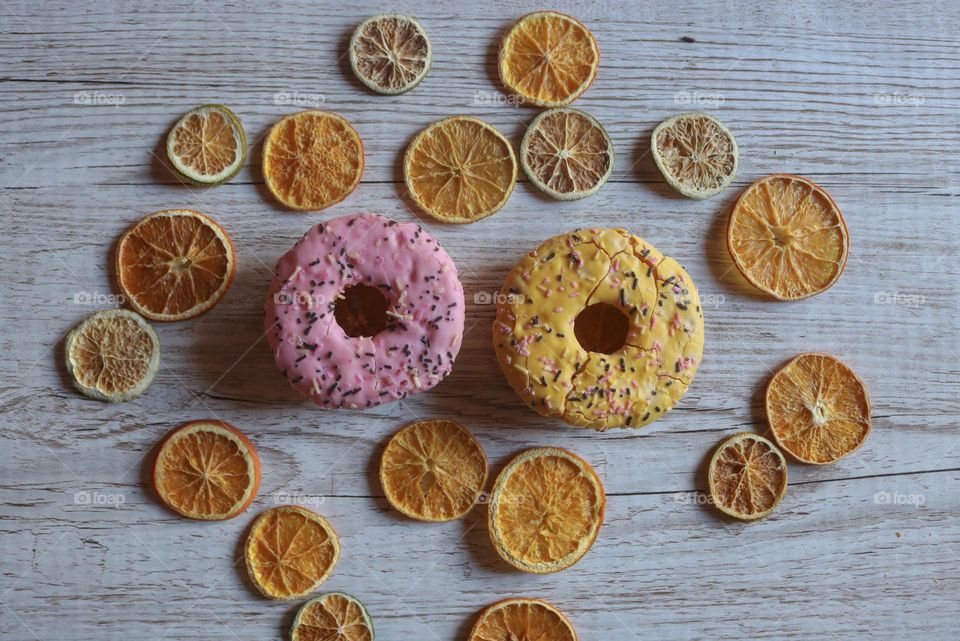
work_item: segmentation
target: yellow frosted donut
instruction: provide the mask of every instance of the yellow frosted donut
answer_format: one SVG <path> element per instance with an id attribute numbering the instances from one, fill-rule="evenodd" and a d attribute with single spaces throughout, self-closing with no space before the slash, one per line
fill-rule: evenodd
<path id="1" fill-rule="evenodd" d="M 572 425 L 602 430 L 614 427 L 642 427 L 663 415 L 681 399 L 694 377 L 702 355 L 704 336 L 702 311 L 697 290 L 683 266 L 624 229 L 594 228 L 574 231 L 551 238 L 521 260 L 507 277 L 499 296 L 492 336 L 498 361 L 510 385 L 530 407 L 542 415 L 559 418 Z"/>

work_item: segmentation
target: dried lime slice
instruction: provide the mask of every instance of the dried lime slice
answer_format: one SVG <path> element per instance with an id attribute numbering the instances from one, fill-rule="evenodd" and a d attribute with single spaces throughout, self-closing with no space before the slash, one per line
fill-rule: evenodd
<path id="1" fill-rule="evenodd" d="M 576 200 L 592 195 L 604 185 L 612 172 L 614 163 L 614 150 L 612 142 L 602 125 L 596 119 L 581 111 L 570 108 L 560 108 L 543 112 L 537 116 L 526 130 L 521 144 L 520 155 L 521 165 L 528 178 L 539 190 L 552 197 L 561 200 Z"/>
<path id="2" fill-rule="evenodd" d="M 157 332 L 136 312 L 120 309 L 95 312 L 79 323 L 67 336 L 65 344 L 65 353 L 67 369 L 77 389 L 89 397 L 110 402 L 128 401 L 141 395 L 153 381 L 159 367 L 160 345 Z"/>
<path id="3" fill-rule="evenodd" d="M 421 82 L 429 70 L 432 59 L 431 43 L 422 24 L 413 17 L 400 14 L 378 14 L 367 19 L 356 28 L 349 45 L 349 57 L 351 66 L 358 79 L 369 88 L 378 93 L 389 95 L 398 95 L 411 90 Z"/>
<path id="4" fill-rule="evenodd" d="M 366 608 L 357 598 L 342 592 L 327 592 L 306 602 L 298 611 L 291 632 L 291 641 L 373 641 L 374 636 L 373 624 Z"/>
<path id="5" fill-rule="evenodd" d="M 652 134 L 651 149 L 656 164 L 667 183 L 681 194 L 690 198 L 701 199 L 709 198 L 726 188 L 735 176 L 738 166 L 739 151 L 733 134 L 718 120 L 704 113 L 684 113 L 669 118 L 658 125 Z"/>
<path id="6" fill-rule="evenodd" d="M 785 458 L 778 448 L 767 439 L 753 433 L 741 432 L 724 439 L 717 447 L 710 461 L 708 473 L 709 492 L 715 506 L 726 515 L 745 521 L 757 520 L 770 514 L 783 498 L 787 489 L 787 466 Z"/>
<path id="7" fill-rule="evenodd" d="M 217 104 L 208 104 L 195 108 L 184 115 L 171 129 L 167 138 L 167 156 L 174 169 L 186 179 L 201 185 L 216 185 L 229 181 L 238 173 L 245 160 L 247 152 L 247 141 L 245 132 L 239 118 L 227 107 Z"/>

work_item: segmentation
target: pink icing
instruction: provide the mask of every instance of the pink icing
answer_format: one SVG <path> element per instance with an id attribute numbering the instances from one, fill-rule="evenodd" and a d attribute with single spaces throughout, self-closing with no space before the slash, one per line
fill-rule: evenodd
<path id="1" fill-rule="evenodd" d="M 432 388 L 450 373 L 460 348 L 464 324 L 464 295 L 454 262 L 434 238 L 415 223 L 400 223 L 372 213 L 340 217 L 313 227 L 277 263 L 265 305 L 265 331 L 279 369 L 295 389 L 324 408 L 367 408 Z M 387 328 L 372 337 L 348 337 L 337 323 L 333 311 L 336 299 L 347 286 L 361 283 L 380 289 L 389 299 Z"/>

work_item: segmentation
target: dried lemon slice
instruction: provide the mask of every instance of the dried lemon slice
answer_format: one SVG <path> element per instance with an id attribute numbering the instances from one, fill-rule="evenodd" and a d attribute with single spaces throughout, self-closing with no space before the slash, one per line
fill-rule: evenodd
<path id="1" fill-rule="evenodd" d="M 291 641 L 373 641 L 374 637 L 373 624 L 365 606 L 353 596 L 340 592 L 327 592 L 306 602 L 298 611 L 291 632 Z"/>
<path id="2" fill-rule="evenodd" d="M 198 184 L 215 185 L 230 181 L 240 170 L 247 156 L 247 138 L 239 118 L 227 107 L 217 104 L 206 104 L 187 112 L 171 129 L 167 138 L 167 156 L 174 169 L 185 178 Z"/>
<path id="3" fill-rule="evenodd" d="M 756 434 L 743 432 L 731 436 L 721 441 L 711 459 L 708 472 L 709 491 L 715 506 L 726 515 L 742 520 L 756 520 L 767 516 L 783 498 L 787 488 L 787 465 L 782 453 L 768 440 Z"/>
<path id="4" fill-rule="evenodd" d="M 577 641 L 578 636 L 571 622 L 556 608 L 545 600 L 526 598 L 509 598 L 493 604 L 483 610 L 472 628 L 467 641 Z"/>
<path id="5" fill-rule="evenodd" d="M 595 78 L 599 65 L 600 52 L 593 34 L 586 26 L 570 16 L 552 11 L 540 11 L 523 16 L 505 35 L 499 50 L 499 72 L 502 82 L 512 93 L 538 106 L 555 107 L 568 105 L 585 92 Z"/>
<path id="6" fill-rule="evenodd" d="M 798 300 L 823 292 L 834 284 L 842 273 L 848 256 L 849 240 L 845 221 L 837 205 L 825 190 L 806 178 L 790 175 L 776 174 L 758 180 L 745 190 L 733 207 L 727 227 L 727 246 L 733 262 L 748 282 L 774 298 L 781 300 Z"/>
<path id="7" fill-rule="evenodd" d="M 399 511 L 412 518 L 427 521 L 445 521 L 461 517 L 475 505 L 485 483 L 487 474 L 487 460 L 483 449 L 471 433 L 454 421 L 446 420 L 417 421 L 402 429 L 391 438 L 382 456 L 380 476 L 388 501 Z"/>
<path id="8" fill-rule="evenodd" d="M 349 57 L 352 70 L 360 81 L 375 92 L 388 95 L 398 95 L 409 91 L 416 87 L 428 73 L 432 60 L 432 50 L 430 41 L 422 24 L 414 18 L 406 15 L 392 13 L 372 16 L 359 25 L 352 36 L 349 47 Z"/>
<path id="9" fill-rule="evenodd" d="M 285 117 L 272 126 L 264 145 L 263 158 L 263 174 L 268 189 L 283 205 L 296 210 L 320 210 L 342 201 L 355 189 L 361 178 L 365 165 L 363 144 L 359 135 L 346 119 L 334 113 L 321 110 L 308 110 Z"/>
<path id="10" fill-rule="evenodd" d="M 117 309 L 96 312 L 79 323 L 67 336 L 65 343 L 66 366 L 76 388 L 84 394 L 95 399 L 112 402 L 128 401 L 141 395 L 152 382 L 159 368 L 160 354 L 160 345 L 157 333 L 141 316 L 132 311 Z"/>
<path id="11" fill-rule="evenodd" d="M 709 198 L 726 188 L 735 176 L 738 166 L 739 151 L 733 134 L 718 120 L 704 113 L 684 113 L 669 118 L 658 125 L 652 134 L 651 149 L 656 164 L 667 183 L 684 196 L 696 199 Z"/>
<path id="12" fill-rule="evenodd" d="M 525 132 L 520 149 L 520 163 L 529 180 L 541 191 L 554 198 L 561 200 L 572 200 L 584 198 L 595 193 L 605 184 L 613 170 L 614 152 L 612 141 L 603 127 L 596 119 L 581 111 L 570 108 L 560 108 L 541 113 L 533 121 Z"/>
<path id="13" fill-rule="evenodd" d="M 768 385 L 765 402 L 769 425 L 777 443 L 799 461 L 812 464 L 825 464 L 834 462 L 858 449 L 865 442 L 871 427 L 871 413 L 867 389 L 857 374 L 838 359 L 828 354 L 806 353 L 797 356 L 775 373 Z"/>
<path id="14" fill-rule="evenodd" d="M 605 492 L 599 477 L 589 463 L 571 452 L 560 448 L 544 447 L 530 449 L 516 456 L 499 475 L 492 490 L 488 515 L 488 529 L 495 549 L 505 561 L 522 571 L 541 574 L 561 571 L 579 561 L 593 544 L 602 525 L 606 502 Z"/>
<path id="15" fill-rule="evenodd" d="M 419 133 L 410 144 L 404 157 L 404 178 L 411 197 L 421 209 L 441 222 L 456 223 L 470 223 L 491 215 L 504 206 L 512 192 L 516 181 L 517 163 L 512 147 L 505 137 L 492 126 L 478 119 L 466 116 L 454 116 L 433 123 Z"/>

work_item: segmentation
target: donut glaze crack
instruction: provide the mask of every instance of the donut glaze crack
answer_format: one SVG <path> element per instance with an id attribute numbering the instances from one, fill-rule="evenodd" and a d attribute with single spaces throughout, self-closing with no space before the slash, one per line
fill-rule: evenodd
<path id="1" fill-rule="evenodd" d="M 433 236 L 414 223 L 399 223 L 373 213 L 340 217 L 314 226 L 278 261 L 265 304 L 265 331 L 279 370 L 295 389 L 324 408 L 368 408 L 434 387 L 451 372 L 462 341 L 465 308 L 463 291 L 454 262 Z M 350 336 L 337 320 L 336 309 L 353 285 L 375 288 L 386 298 L 385 328 L 371 336 Z"/>
<path id="2" fill-rule="evenodd" d="M 680 400 L 692 382 L 702 355 L 704 337 L 702 312 L 698 292 L 687 272 L 673 259 L 665 256 L 644 240 L 622 229 L 597 228 L 573 231 L 548 240 L 524 257 L 508 276 L 500 292 L 492 336 L 499 364 L 512 388 L 533 409 L 542 415 L 557 418 L 575 426 L 604 430 L 613 427 L 642 427 L 664 414 Z M 581 311 L 600 303 L 624 317 L 625 337 L 610 353 L 584 349 L 574 328 Z M 610 341 L 612 334 L 608 327 L 589 328 Z"/>

